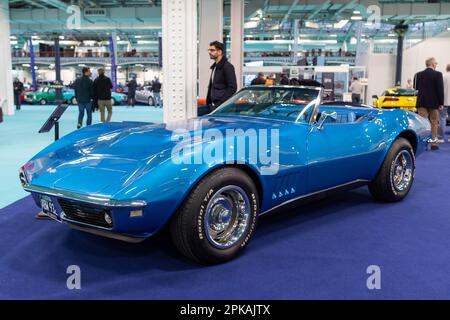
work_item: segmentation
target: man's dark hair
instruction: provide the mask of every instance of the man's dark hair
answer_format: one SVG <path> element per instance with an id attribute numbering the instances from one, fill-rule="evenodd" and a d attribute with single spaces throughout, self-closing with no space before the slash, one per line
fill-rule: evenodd
<path id="1" fill-rule="evenodd" d="M 221 50 L 223 54 L 225 50 L 225 48 L 224 44 L 218 41 L 214 41 L 210 43 L 210 46 L 214 46 L 216 49 L 217 50 Z"/>
<path id="2" fill-rule="evenodd" d="M 88 67 L 83 67 L 82 72 L 83 75 L 91 69 Z"/>

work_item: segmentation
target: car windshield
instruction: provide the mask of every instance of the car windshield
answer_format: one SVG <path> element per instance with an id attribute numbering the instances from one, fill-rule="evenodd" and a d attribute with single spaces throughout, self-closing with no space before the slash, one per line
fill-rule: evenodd
<path id="1" fill-rule="evenodd" d="M 320 94 L 320 89 L 300 87 L 250 87 L 240 91 L 212 113 L 215 116 L 226 116 L 233 115 L 261 117 L 288 121 L 309 123 L 314 107 L 318 102 Z"/>
<path id="2" fill-rule="evenodd" d="M 391 89 L 384 92 L 383 95 L 384 96 L 415 96 L 417 95 L 417 91 L 413 89 L 409 89 L 395 88 L 396 89 Z"/>

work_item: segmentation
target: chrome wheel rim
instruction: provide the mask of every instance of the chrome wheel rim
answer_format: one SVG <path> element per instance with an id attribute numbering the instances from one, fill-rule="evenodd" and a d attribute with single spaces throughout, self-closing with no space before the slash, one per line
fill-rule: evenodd
<path id="1" fill-rule="evenodd" d="M 220 189 L 212 196 L 205 211 L 204 226 L 206 235 L 209 242 L 214 246 L 220 249 L 226 249 L 232 247 L 241 240 L 244 235 L 250 220 L 250 201 L 244 190 L 237 186 L 231 185 Z"/>
<path id="2" fill-rule="evenodd" d="M 412 180 L 413 176 L 414 165 L 413 160 L 411 153 L 406 150 L 404 150 L 399 153 L 395 159 L 392 174 L 392 183 L 397 192 L 401 192 L 406 190 L 409 186 Z"/>

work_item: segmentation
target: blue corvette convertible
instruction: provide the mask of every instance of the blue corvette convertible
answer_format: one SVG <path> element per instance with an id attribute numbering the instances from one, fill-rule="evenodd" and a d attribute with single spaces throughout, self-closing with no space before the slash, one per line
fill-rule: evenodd
<path id="1" fill-rule="evenodd" d="M 21 168 L 20 178 L 24 187 L 47 215 L 76 229 L 126 241 L 136 242 L 144 240 L 167 226 L 175 245 L 182 254 L 198 262 L 207 264 L 223 262 L 234 258 L 248 243 L 254 233 L 258 217 L 288 204 L 334 191 L 368 185 L 370 191 L 377 200 L 388 202 L 399 201 L 406 197 L 413 183 L 416 165 L 416 156 L 425 150 L 430 136 L 429 121 L 412 112 L 395 109 L 385 110 L 359 105 L 322 103 L 322 87 L 256 86 L 243 89 L 210 115 L 185 121 L 163 124 L 129 122 L 97 124 L 71 133 L 44 149 Z"/>

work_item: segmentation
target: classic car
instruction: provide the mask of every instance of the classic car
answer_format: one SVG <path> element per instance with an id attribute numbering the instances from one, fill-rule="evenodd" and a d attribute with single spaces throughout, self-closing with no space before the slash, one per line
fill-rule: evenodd
<path id="1" fill-rule="evenodd" d="M 209 115 L 188 120 L 159 124 L 136 122 L 124 122 L 97 124 L 70 133 L 41 151 L 20 169 L 20 179 L 25 190 L 29 191 L 37 204 L 47 215 L 78 230 L 112 238 L 133 242 L 143 241 L 167 226 L 177 249 L 188 258 L 203 264 L 223 263 L 235 257 L 246 247 L 254 234 L 259 216 L 276 210 L 287 204 L 295 204 L 336 191 L 366 186 L 377 200 L 388 202 L 400 201 L 407 196 L 413 183 L 416 167 L 416 157 L 426 149 L 430 138 L 430 123 L 415 113 L 398 109 L 384 110 L 373 107 L 321 104 L 322 87 L 256 86 L 243 89 Z"/>
<path id="2" fill-rule="evenodd" d="M 417 91 L 413 89 L 406 89 L 398 87 L 394 87 L 387 90 L 382 93 L 381 97 L 374 95 L 372 98 L 374 99 L 373 103 L 375 107 L 390 109 L 394 108 L 398 108 L 411 111 L 416 111 L 417 95 Z"/>
<path id="3" fill-rule="evenodd" d="M 46 87 L 41 87 L 35 92 L 29 92 L 25 94 L 25 102 L 31 104 L 38 104 L 45 105 L 50 103 L 54 103 L 56 99 L 56 88 L 53 86 Z M 64 102 L 69 102 L 69 99 L 73 93 L 72 89 L 63 88 L 62 90 L 63 98 Z"/>
<path id="4" fill-rule="evenodd" d="M 53 85 L 48 87 L 43 87 L 39 88 L 36 92 L 30 92 L 25 95 L 25 102 L 32 104 L 38 104 L 45 105 L 51 103 L 55 103 L 56 99 L 56 89 Z M 77 102 L 75 96 L 75 91 L 72 89 L 64 87 L 62 90 L 63 98 L 63 102 L 69 103 L 76 106 Z M 123 94 L 112 92 L 112 104 L 117 105 L 127 102 L 127 96 Z"/>
<path id="5" fill-rule="evenodd" d="M 113 92 L 111 94 L 111 104 L 114 105 L 119 105 L 123 104 L 127 102 L 127 95 L 121 93 Z M 77 101 L 75 95 L 75 93 L 73 89 L 68 89 L 64 94 L 64 100 L 73 105 L 77 105 Z"/>
<path id="6" fill-rule="evenodd" d="M 135 96 L 136 102 L 142 103 L 151 106 L 155 106 L 155 100 L 153 92 L 151 90 L 151 86 L 146 86 L 139 88 L 136 92 Z"/>

